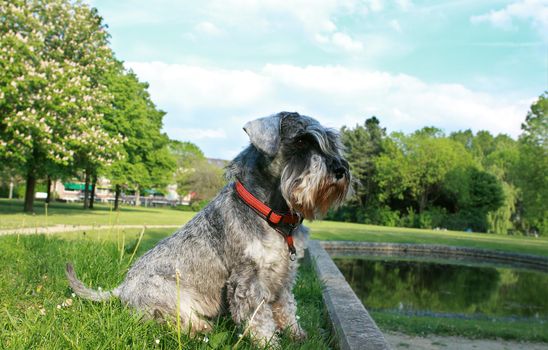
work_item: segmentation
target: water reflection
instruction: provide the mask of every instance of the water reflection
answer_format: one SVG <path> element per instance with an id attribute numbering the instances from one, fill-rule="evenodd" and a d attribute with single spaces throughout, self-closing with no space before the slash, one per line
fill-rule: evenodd
<path id="1" fill-rule="evenodd" d="M 548 274 L 539 272 L 495 267 L 458 265 L 435 262 L 413 261 L 374 260 L 346 258 L 340 258 L 334 260 L 347 280 L 366 307 L 372 310 L 399 310 L 403 312 L 422 312 L 493 316 L 500 317 L 530 317 L 548 319 Z"/>

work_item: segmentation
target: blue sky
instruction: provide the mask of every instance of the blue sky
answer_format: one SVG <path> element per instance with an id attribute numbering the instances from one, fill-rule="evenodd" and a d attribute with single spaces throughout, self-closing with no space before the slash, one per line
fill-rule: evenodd
<path id="1" fill-rule="evenodd" d="M 112 46 L 118 57 L 142 79 L 150 84 L 150 92 L 156 104 L 167 113 L 164 128 L 171 138 L 195 142 L 210 157 L 232 159 L 248 142 L 241 128 L 246 121 L 285 110 L 295 111 L 312 116 L 330 127 L 352 126 L 375 114 L 389 131 L 413 131 L 424 126 L 434 125 L 448 132 L 461 129 L 484 130 L 517 136 L 530 103 L 548 87 L 548 0 L 483 1 L 479 0 L 429 1 L 407 0 L 304 0 L 282 1 L 277 0 L 127 1 L 89 0 L 108 23 Z"/>

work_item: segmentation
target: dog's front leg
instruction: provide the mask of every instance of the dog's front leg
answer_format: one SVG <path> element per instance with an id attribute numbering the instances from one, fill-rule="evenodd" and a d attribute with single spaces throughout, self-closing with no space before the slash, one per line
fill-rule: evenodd
<path id="1" fill-rule="evenodd" d="M 297 306 L 294 296 L 289 287 L 284 289 L 277 300 L 273 303 L 272 308 L 274 319 L 279 329 L 289 329 L 291 335 L 293 339 L 298 340 L 306 339 L 307 335 L 305 331 L 301 327 L 298 322 L 296 314 Z"/>
<path id="2" fill-rule="evenodd" d="M 276 347 L 278 343 L 275 333 L 276 327 L 271 306 L 269 301 L 271 297 L 270 292 L 263 287 L 251 269 L 241 269 L 238 273 L 234 273 L 230 278 L 227 293 L 230 311 L 233 319 L 236 323 L 249 327 L 251 336 L 253 340 L 262 346 Z"/>

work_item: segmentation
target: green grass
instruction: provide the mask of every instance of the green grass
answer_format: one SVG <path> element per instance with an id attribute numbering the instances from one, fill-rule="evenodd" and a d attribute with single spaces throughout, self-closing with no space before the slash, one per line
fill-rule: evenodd
<path id="1" fill-rule="evenodd" d="M 548 324 L 544 323 L 521 320 L 503 320 L 444 318 L 440 318 L 424 316 L 414 316 L 412 317 L 388 312 L 374 311 L 370 311 L 371 315 L 382 330 L 398 331 L 406 334 L 422 336 L 433 334 L 445 336 L 460 336 L 473 339 L 499 339 L 541 342 L 548 342 Z"/>
<path id="2" fill-rule="evenodd" d="M 431 244 L 477 248 L 544 256 L 548 257 L 548 237 L 542 237 L 538 238 L 518 236 L 501 235 L 478 233 L 469 233 L 458 231 L 444 231 L 390 227 L 327 221 L 318 221 L 306 224 L 311 228 L 312 238 L 322 240 L 360 241 L 398 243 Z"/>
<path id="3" fill-rule="evenodd" d="M 327 221 L 305 222 L 311 229 L 311 238 L 323 240 L 338 240 L 399 243 L 436 244 L 477 248 L 538 255 L 543 256 L 548 256 L 548 237 L 539 238 L 475 233 L 468 233 L 456 231 L 441 231 L 378 226 Z M 179 211 L 171 208 L 124 207 L 118 212 L 112 212 L 108 205 L 97 205 L 94 210 L 83 210 L 80 204 L 53 203 L 48 206 L 48 217 L 44 216 L 44 202 L 36 202 L 35 215 L 22 214 L 22 201 L 0 199 L 0 229 L 41 226 L 61 224 L 66 225 L 111 225 L 115 224 L 170 225 L 181 225 L 187 222 L 196 213 Z"/>
<path id="4" fill-rule="evenodd" d="M 119 212 L 112 211 L 110 206 L 105 204 L 95 204 L 94 210 L 82 210 L 82 203 L 61 203 L 55 202 L 48 205 L 48 216 L 45 215 L 45 202 L 41 201 L 35 201 L 34 214 L 27 214 L 22 212 L 23 204 L 22 200 L 12 200 L 0 199 L 0 229 L 7 229 L 25 227 L 29 227 L 59 225 L 109 225 L 113 224 L 128 225 L 126 224 L 137 225 L 145 224 L 152 225 L 182 225 L 196 214 L 192 212 L 185 212 L 169 208 L 147 208 L 141 207 L 123 206 Z"/>
<path id="5" fill-rule="evenodd" d="M 79 273 L 86 283 L 99 284 L 107 288 L 115 286 L 122 279 L 140 230 L 113 227 L 105 230 L 90 230 L 57 234 L 53 237 L 0 236 L 0 265 L 4 269 L 0 283 L 0 347 L 53 349 L 60 348 L 178 348 L 177 335 L 173 327 L 149 322 L 141 322 L 117 301 L 95 304 L 75 298 L 71 307 L 56 309 L 71 295 L 62 272 L 65 260 L 74 260 Z M 548 237 L 541 238 L 399 228 L 325 221 L 306 222 L 311 229 L 312 239 L 450 245 L 538 255 L 548 257 Z M 96 205 L 96 209 L 83 211 L 80 204 L 53 203 L 49 206 L 46 220 L 43 202 L 36 202 L 35 215 L 22 214 L 22 201 L 0 200 L 0 229 L 64 224 L 69 225 L 183 225 L 196 213 L 178 211 L 170 208 L 146 208 L 124 207 L 117 214 L 105 205 Z M 471 320 L 423 317 L 411 317 L 372 311 L 373 316 L 383 330 L 396 330 L 411 334 L 459 335 L 472 338 L 499 338 L 548 342 L 548 330 L 546 324 L 517 321 L 503 321 Z M 309 266 L 301 270 L 295 293 L 300 301 L 299 310 L 303 324 L 312 336 L 310 341 L 300 346 L 289 343 L 286 336 L 283 344 L 289 348 L 325 348 L 329 342 L 324 331 L 325 312 L 322 305 L 320 286 Z M 200 339 L 184 338 L 184 348 L 210 349 L 212 342 L 219 341 L 223 346 L 235 344 L 239 330 L 227 319 L 221 319 L 208 345 Z M 147 229 L 137 255 L 148 250 L 159 240 L 173 232 L 173 228 Z M 251 348 L 247 340 L 241 348 Z M 46 316 L 40 314 L 41 309 L 45 310 Z M 124 252 L 120 260 L 121 246 Z"/>
<path id="6" fill-rule="evenodd" d="M 109 289 L 117 285 L 123 278 L 129 264 L 129 259 L 135 246 L 135 230 L 126 232 L 126 243 L 120 251 L 122 232 L 106 234 L 96 232 L 73 234 L 70 239 L 40 235 L 22 236 L 11 235 L 0 237 L 0 264 L 3 278 L 0 278 L 0 348 L 13 349 L 217 349 L 233 348 L 243 330 L 226 317 L 219 318 L 213 333 L 208 335 L 209 342 L 204 342 L 204 335 L 193 337 L 183 335 L 179 344 L 175 326 L 149 321 L 145 322 L 115 299 L 100 303 L 95 303 L 72 296 L 64 274 L 65 261 L 73 261 L 82 280 L 95 288 Z M 302 324 L 309 334 L 309 339 L 303 344 L 292 343 L 286 333 L 282 337 L 283 349 L 327 349 L 330 345 L 329 334 L 326 330 L 326 316 L 321 297 L 321 286 L 310 265 L 303 265 L 300 270 L 294 292 L 299 303 L 298 313 Z M 168 230 L 149 230 L 136 254 L 141 254 L 167 234 Z M 238 349 L 254 349 L 245 337 Z"/>

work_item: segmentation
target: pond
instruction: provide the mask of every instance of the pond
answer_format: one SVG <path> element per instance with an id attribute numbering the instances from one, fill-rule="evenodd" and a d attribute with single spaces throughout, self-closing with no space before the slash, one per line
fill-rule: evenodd
<path id="1" fill-rule="evenodd" d="M 392 258 L 361 258 L 335 257 L 334 261 L 367 309 L 374 311 L 388 311 L 411 315 L 454 316 L 465 317 L 523 318 L 529 319 L 548 320 L 548 273 L 491 265 L 446 261 L 396 260 Z"/>

